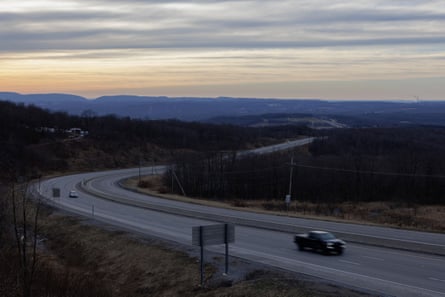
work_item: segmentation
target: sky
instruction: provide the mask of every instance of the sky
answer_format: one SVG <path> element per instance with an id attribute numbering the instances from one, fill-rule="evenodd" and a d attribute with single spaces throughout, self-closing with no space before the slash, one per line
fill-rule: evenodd
<path id="1" fill-rule="evenodd" d="M 12 91 L 22 93 L 70 93 L 92 98 L 104 95 L 126 94 L 156 96 L 165 96 L 287 98 L 313 98 L 331 100 L 445 100 L 445 1 L 441 0 L 295 0 L 231 1 L 201 0 L 191 1 L 119 0 L 0 0 L 0 91 Z"/>

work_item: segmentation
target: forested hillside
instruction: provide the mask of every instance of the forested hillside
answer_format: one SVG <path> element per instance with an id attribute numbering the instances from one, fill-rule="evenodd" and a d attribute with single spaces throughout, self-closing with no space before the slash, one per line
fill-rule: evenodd
<path id="1" fill-rule="evenodd" d="M 294 152 L 238 158 L 229 154 L 188 154 L 177 159 L 175 170 L 187 195 L 228 200 L 283 200 L 289 189 L 291 160 L 293 156 L 292 189 L 292 199 L 321 203 L 335 203 L 349 201 L 355 202 L 364 201 L 393 201 L 424 204 L 445 202 L 445 129 L 441 127 L 414 127 L 404 128 L 338 129 L 325 132 L 325 137 L 319 139 L 309 146 L 308 150 L 300 149 Z M 166 178 L 166 186 L 170 178 L 170 172 Z M 179 188 L 175 190 L 180 193 Z"/>
<path id="2" fill-rule="evenodd" d="M 334 117 L 341 120 L 345 120 L 348 125 L 402 126 L 411 125 L 436 125 L 445 126 L 445 101 L 407 101 L 403 102 L 350 100 L 338 101 L 332 101 L 308 99 L 270 99 L 221 97 L 213 98 L 133 96 L 129 95 L 105 96 L 89 100 L 78 96 L 66 94 L 22 94 L 7 92 L 0 92 L 0 100 L 7 100 L 18 103 L 32 104 L 55 111 L 65 111 L 74 115 L 80 115 L 89 109 L 100 115 L 115 114 L 121 117 L 158 120 L 165 119 L 176 119 L 184 121 L 202 121 L 238 123 L 266 114 L 308 114 L 315 117 Z"/>
<path id="3" fill-rule="evenodd" d="M 99 116 L 90 111 L 86 111 L 80 116 L 75 116 L 62 112 L 52 112 L 34 106 L 0 101 L 0 172 L 3 179 L 16 179 L 20 177 L 33 178 L 51 172 L 65 172 L 69 170 L 91 170 L 135 166 L 157 162 L 168 162 L 179 151 L 189 150 L 202 151 L 235 150 L 276 142 L 286 138 L 291 138 L 307 132 L 307 128 L 297 127 L 281 128 L 277 127 L 256 129 L 239 127 L 228 125 L 218 125 L 173 121 L 175 120 L 154 121 L 116 117 L 115 115 Z M 89 133 L 85 137 L 67 132 L 72 128 L 78 128 Z"/>
<path id="4" fill-rule="evenodd" d="M 188 195 L 203 197 L 227 199 L 283 199 L 288 191 L 291 154 L 294 158 L 292 196 L 300 200 L 319 202 L 397 200 L 420 203 L 443 203 L 445 195 L 445 129 L 441 127 L 339 129 L 315 132 L 326 137 L 313 143 L 308 150 L 246 158 L 235 158 L 232 152 L 315 133 L 309 129 L 297 126 L 283 126 L 254 128 L 173 121 L 151 121 L 118 117 L 113 115 L 99 117 L 92 112 L 85 112 L 79 117 L 60 112 L 53 113 L 34 106 L 0 102 L 0 166 L 2 179 L 15 180 L 20 177 L 30 179 L 53 172 L 65 172 L 71 170 L 91 170 L 146 165 L 162 162 L 175 162 L 177 173 Z M 67 130 L 75 127 L 89 132 L 87 137 L 72 136 Z"/>

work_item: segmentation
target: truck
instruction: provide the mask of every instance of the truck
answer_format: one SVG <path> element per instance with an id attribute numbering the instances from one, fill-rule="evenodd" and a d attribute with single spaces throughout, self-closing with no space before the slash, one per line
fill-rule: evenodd
<path id="1" fill-rule="evenodd" d="M 323 231 L 311 231 L 306 234 L 296 234 L 294 237 L 294 241 L 300 251 L 302 251 L 306 249 L 310 249 L 314 251 L 321 252 L 327 254 L 335 253 L 341 255 L 344 251 L 346 247 L 346 243 L 342 240 L 337 238 L 331 233 Z"/>

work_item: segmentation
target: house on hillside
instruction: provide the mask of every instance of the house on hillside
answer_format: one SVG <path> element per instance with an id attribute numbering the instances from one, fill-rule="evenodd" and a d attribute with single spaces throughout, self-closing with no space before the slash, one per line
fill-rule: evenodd
<path id="1" fill-rule="evenodd" d="M 64 131 L 69 135 L 69 137 L 73 138 L 78 137 L 83 137 L 87 135 L 88 135 L 88 131 L 85 131 L 80 128 L 71 128 Z"/>

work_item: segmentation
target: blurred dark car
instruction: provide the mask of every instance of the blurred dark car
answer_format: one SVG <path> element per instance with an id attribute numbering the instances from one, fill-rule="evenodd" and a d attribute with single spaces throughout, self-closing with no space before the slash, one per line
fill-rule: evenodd
<path id="1" fill-rule="evenodd" d="M 346 243 L 342 240 L 337 238 L 331 233 L 323 231 L 311 231 L 306 234 L 299 234 L 295 235 L 294 240 L 300 251 L 307 249 L 309 249 L 327 254 L 334 253 L 341 255 L 344 251 L 346 247 Z"/>

